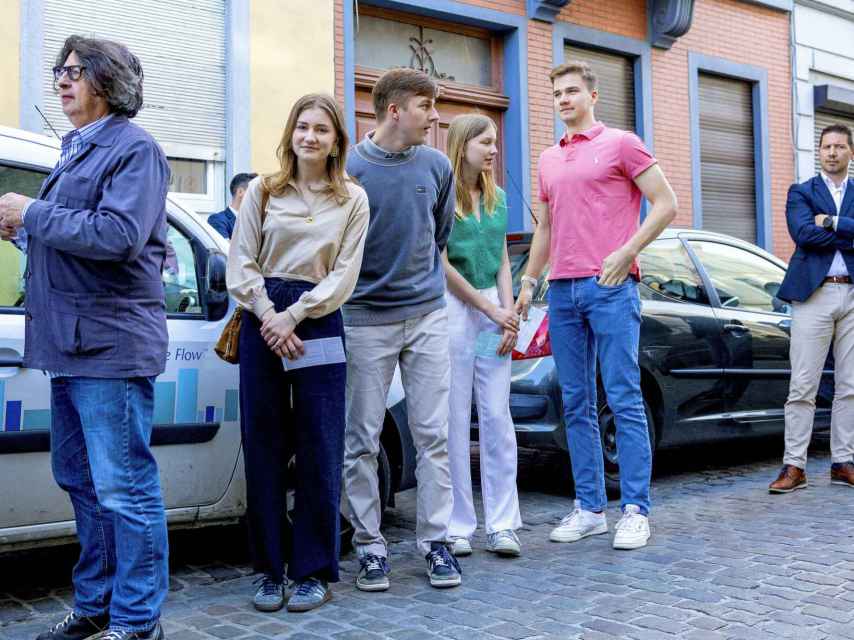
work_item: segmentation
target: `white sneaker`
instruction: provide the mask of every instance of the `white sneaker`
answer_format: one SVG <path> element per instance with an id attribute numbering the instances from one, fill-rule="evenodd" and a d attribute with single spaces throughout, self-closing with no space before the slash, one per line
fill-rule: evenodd
<path id="1" fill-rule="evenodd" d="M 456 557 L 468 556 L 472 554 L 472 549 L 469 539 L 462 537 L 453 538 L 450 546 L 452 554 Z"/>
<path id="2" fill-rule="evenodd" d="M 646 546 L 650 535 L 650 531 L 648 517 L 641 514 L 639 506 L 627 504 L 624 509 L 623 515 L 615 527 L 615 536 L 613 542 L 613 549 L 619 549 L 628 550 L 640 548 Z"/>
<path id="3" fill-rule="evenodd" d="M 488 534 L 486 550 L 497 554 L 503 556 L 517 557 L 521 555 L 521 544 L 515 532 L 508 529 Z"/>
<path id="4" fill-rule="evenodd" d="M 607 533 L 608 529 L 605 514 L 592 512 L 581 509 L 579 500 L 575 500 L 575 508 L 570 514 L 563 518 L 560 524 L 550 532 L 549 539 L 554 542 L 573 542 L 588 536 Z"/>

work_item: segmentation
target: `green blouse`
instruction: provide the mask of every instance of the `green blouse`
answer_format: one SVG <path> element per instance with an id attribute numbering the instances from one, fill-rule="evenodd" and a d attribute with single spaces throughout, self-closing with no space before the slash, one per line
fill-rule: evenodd
<path id="1" fill-rule="evenodd" d="M 500 268 L 506 241 L 507 216 L 506 193 L 496 186 L 497 203 L 491 215 L 486 212 L 481 198 L 479 222 L 475 215 L 470 214 L 461 219 L 455 219 L 453 228 L 447 244 L 447 253 L 450 264 L 476 289 L 484 289 L 496 286 L 498 272 Z"/>

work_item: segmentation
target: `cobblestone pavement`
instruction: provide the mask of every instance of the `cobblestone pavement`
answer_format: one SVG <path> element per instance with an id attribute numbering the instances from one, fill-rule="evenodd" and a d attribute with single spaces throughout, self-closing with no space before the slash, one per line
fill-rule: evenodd
<path id="1" fill-rule="evenodd" d="M 248 602 L 254 590 L 238 530 L 187 532 L 173 536 L 174 574 L 163 622 L 170 640 L 259 640 L 266 638 L 361 640 L 384 638 L 403 640 L 569 639 L 664 638 L 762 640 L 766 638 L 854 638 L 854 547 L 852 543 L 854 491 L 829 484 L 829 458 L 824 445 L 812 452 L 808 470 L 812 486 L 789 496 L 770 496 L 765 488 L 779 468 L 779 444 L 739 444 L 667 455 L 656 469 L 651 545 L 642 550 L 621 553 L 610 548 L 611 536 L 600 536 L 571 544 L 548 543 L 548 531 L 571 507 L 569 492 L 554 487 L 559 476 L 551 462 L 529 453 L 523 459 L 520 479 L 524 529 L 520 532 L 524 555 L 518 560 L 502 560 L 483 551 L 485 540 L 481 531 L 474 540 L 475 554 L 463 560 L 463 587 L 449 590 L 432 590 L 425 579 L 425 561 L 416 554 L 412 540 L 414 501 L 412 491 L 399 496 L 397 507 L 388 512 L 386 530 L 391 544 L 392 588 L 384 594 L 364 594 L 352 587 L 357 565 L 351 552 L 342 559 L 343 581 L 335 586 L 333 602 L 309 614 L 258 614 Z M 18 555 L 0 560 L 0 640 L 31 639 L 49 623 L 60 618 L 69 601 L 68 574 L 75 553 L 69 548 Z M 618 504 L 611 502 L 607 515 L 612 526 L 618 518 Z"/>

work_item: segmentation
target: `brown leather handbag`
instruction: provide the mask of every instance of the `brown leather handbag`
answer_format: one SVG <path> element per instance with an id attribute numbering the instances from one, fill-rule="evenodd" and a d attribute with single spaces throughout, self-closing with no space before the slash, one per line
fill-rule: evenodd
<path id="1" fill-rule="evenodd" d="M 214 348 L 215 353 L 223 360 L 231 364 L 235 364 L 239 363 L 239 353 L 238 348 L 243 309 L 238 306 L 225 326 Z M 261 206 L 261 214 L 262 236 L 263 234 L 263 224 L 266 214 L 266 210 L 269 198 L 269 194 L 262 180 L 261 187 L 262 191 Z"/>

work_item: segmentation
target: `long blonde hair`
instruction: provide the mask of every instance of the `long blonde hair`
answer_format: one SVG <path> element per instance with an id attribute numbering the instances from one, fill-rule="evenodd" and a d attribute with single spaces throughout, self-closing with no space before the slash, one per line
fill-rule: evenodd
<path id="1" fill-rule="evenodd" d="M 293 105 L 276 152 L 280 167 L 279 171 L 263 176 L 262 185 L 272 196 L 280 197 L 284 194 L 289 182 L 297 177 L 297 159 L 292 146 L 293 134 L 299 117 L 306 109 L 319 108 L 329 116 L 336 133 L 337 141 L 333 151 L 334 155 L 327 156 L 327 174 L 333 196 L 339 205 L 346 203 L 350 197 L 346 184 L 349 180 L 345 172 L 346 156 L 349 140 L 344 124 L 344 117 L 338 104 L 330 95 L 317 93 L 303 96 Z"/>
<path id="2" fill-rule="evenodd" d="M 480 135 L 490 127 L 497 133 L 498 129 L 493 120 L 486 115 L 474 113 L 456 116 L 449 124 L 447 139 L 448 153 L 453 169 L 456 188 L 456 217 L 460 220 L 471 213 L 475 205 L 472 200 L 468 187 L 463 183 L 462 176 L 465 159 L 465 149 L 469 141 Z M 481 192 L 485 210 L 489 215 L 493 215 L 497 202 L 497 193 L 493 174 L 491 170 L 481 172 L 478 177 L 477 185 Z"/>

